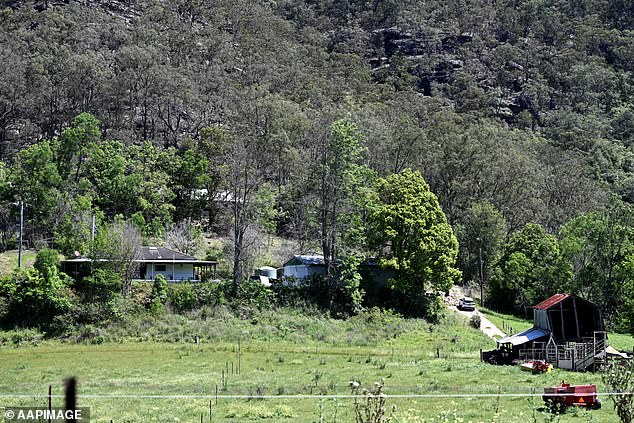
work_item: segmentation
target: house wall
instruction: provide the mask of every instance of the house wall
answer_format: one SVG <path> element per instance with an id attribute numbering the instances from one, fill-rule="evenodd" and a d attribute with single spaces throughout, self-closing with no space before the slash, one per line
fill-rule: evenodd
<path id="1" fill-rule="evenodd" d="M 284 277 L 289 278 L 294 277 L 299 280 L 312 276 L 314 274 L 318 274 L 325 275 L 325 270 L 324 266 L 317 266 L 295 265 L 288 265 L 284 267 Z"/>
<path id="2" fill-rule="evenodd" d="M 189 263 L 147 263 L 147 267 L 146 278 L 152 280 L 159 274 L 163 276 L 168 280 L 181 280 L 186 281 L 192 279 L 194 279 L 193 264 Z M 157 270 L 157 267 L 162 265 L 166 266 L 164 271 Z"/>

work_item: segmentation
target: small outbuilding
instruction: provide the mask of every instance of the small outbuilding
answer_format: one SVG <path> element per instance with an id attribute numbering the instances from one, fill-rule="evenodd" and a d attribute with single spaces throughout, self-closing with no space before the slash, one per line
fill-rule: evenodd
<path id="1" fill-rule="evenodd" d="M 543 360 L 560 368 L 572 370 L 585 370 L 590 367 L 602 363 L 606 357 L 607 338 L 601 310 L 595 304 L 576 296 L 568 294 L 556 294 L 533 306 L 534 321 L 533 327 L 520 333 L 514 334 L 498 340 L 498 354 L 492 354 L 498 358 L 503 357 L 506 362 L 516 359 L 523 360 Z"/>
<path id="2" fill-rule="evenodd" d="M 294 279 L 297 281 L 311 277 L 314 275 L 326 275 L 325 261 L 323 255 L 310 254 L 312 255 L 295 255 L 283 265 L 283 277 L 286 279 Z"/>

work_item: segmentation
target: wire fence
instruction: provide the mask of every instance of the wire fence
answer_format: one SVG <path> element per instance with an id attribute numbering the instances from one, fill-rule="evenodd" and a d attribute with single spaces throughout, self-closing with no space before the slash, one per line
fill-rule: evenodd
<path id="1" fill-rule="evenodd" d="M 95 395 L 79 394 L 76 398 L 91 399 L 202 399 L 212 400 L 215 399 L 242 399 L 246 400 L 265 399 L 336 399 L 358 398 L 364 396 L 361 394 L 357 395 L 353 394 L 326 394 L 320 395 L 308 394 L 286 395 L 192 395 Z M 381 394 L 381 396 L 387 399 L 428 398 L 483 398 L 490 397 L 494 398 L 501 397 L 541 397 L 546 394 L 533 392 L 519 392 L 515 393 L 467 393 L 451 394 L 447 393 L 431 394 Z M 0 394 L 0 398 L 25 398 L 32 399 L 49 398 L 49 396 L 44 394 Z M 601 396 L 633 396 L 634 392 L 597 392 L 596 395 Z M 570 393 L 565 396 L 587 396 L 589 393 Z M 50 398 L 64 398 L 64 395 L 51 395 Z"/>

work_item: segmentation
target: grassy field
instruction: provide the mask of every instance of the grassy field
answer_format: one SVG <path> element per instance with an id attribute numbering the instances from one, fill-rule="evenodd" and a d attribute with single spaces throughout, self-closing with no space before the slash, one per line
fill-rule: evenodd
<path id="1" fill-rule="evenodd" d="M 0 253 L 0 275 L 8 274 L 17 268 L 18 258 L 18 250 L 11 250 Z M 22 265 L 24 268 L 31 267 L 35 261 L 36 255 L 35 250 L 25 249 L 22 252 Z"/>
<path id="2" fill-rule="evenodd" d="M 553 415 L 543 412 L 541 398 L 525 395 L 532 393 L 540 394 L 544 386 L 557 384 L 562 380 L 574 383 L 596 383 L 604 390 L 598 374 L 557 371 L 541 375 L 534 375 L 509 366 L 493 366 L 479 363 L 479 350 L 494 348 L 494 343 L 455 314 L 450 314 L 441 325 L 431 325 L 423 321 L 407 321 L 396 337 L 348 336 L 362 325 L 327 320 L 314 322 L 315 328 L 306 327 L 306 336 L 284 338 L 278 335 L 263 338 L 256 329 L 260 324 L 256 315 L 247 323 L 254 328 L 250 331 L 239 325 L 239 335 L 226 340 L 205 337 L 198 347 L 192 342 L 134 342 L 129 339 L 97 345 L 45 341 L 35 345 L 16 346 L 6 342 L 0 349 L 0 400 L 3 406 L 45 405 L 48 385 L 53 385 L 53 394 L 62 395 L 62 378 L 73 375 L 79 378 L 80 405 L 91 407 L 92 422 L 199 421 L 202 413 L 209 422 L 209 402 L 213 401 L 213 422 L 269 421 L 274 422 L 354 422 L 353 398 L 331 398 L 328 396 L 350 394 L 349 381 L 354 380 L 367 387 L 384 378 L 386 395 L 434 395 L 426 398 L 387 398 L 387 408 L 396 405 L 395 421 L 402 422 L 618 422 L 608 398 L 603 398 L 604 407 L 597 411 L 572 409 L 562 415 Z M 266 399 L 222 398 L 231 395 L 240 396 L 271 395 Z M 332 336 L 323 334 L 327 325 L 333 325 Z M 307 398 L 287 398 L 294 395 L 314 396 Z M 192 396 L 200 398 L 177 398 L 173 396 Z M 56 404 L 62 405 L 62 398 L 55 398 Z M 7 398 L 11 394 L 29 396 Z"/>

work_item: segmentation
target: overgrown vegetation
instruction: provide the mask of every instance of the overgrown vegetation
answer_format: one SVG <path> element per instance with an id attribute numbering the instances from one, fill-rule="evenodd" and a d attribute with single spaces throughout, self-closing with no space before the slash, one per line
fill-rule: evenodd
<path id="1" fill-rule="evenodd" d="M 300 1 L 147 1 L 124 2 L 3 1 L 0 15 L 1 74 L 0 89 L 0 249 L 15 247 L 19 202 L 26 204 L 26 240 L 32 247 L 52 246 L 67 255 L 75 252 L 114 263 L 112 284 L 128 295 L 134 242 L 163 243 L 203 256 L 209 253 L 199 246 L 202 234 L 218 234 L 230 240 L 222 256 L 235 298 L 269 235 L 291 239 L 299 252 L 320 251 L 325 256 L 327 297 L 335 315 L 349 315 L 374 302 L 363 298 L 354 269 L 340 272 L 333 263 L 375 256 L 398 273 L 387 306 L 431 318 L 438 315 L 437 290 L 445 290 L 447 281 L 480 282 L 487 305 L 519 313 L 558 289 L 577 294 L 604 307 L 610 327 L 634 333 L 632 266 L 633 108 L 631 100 L 632 12 L 621 1 L 429 2 Z M 385 224 L 382 241 L 371 240 L 378 233 L 368 219 L 389 202 L 385 195 L 387 181 L 419 174 L 443 212 L 443 251 L 396 252 L 392 243 L 408 234 Z M 183 311 L 192 305 L 189 292 L 178 292 Z M 403 215 L 416 202 L 401 199 Z M 338 304 L 333 299 L 341 293 L 347 298 Z"/>
<path id="2" fill-rule="evenodd" d="M 615 410 L 622 423 L 632 423 L 634 420 L 634 389 L 634 361 L 630 360 L 624 362 L 614 361 L 609 364 L 603 374 L 603 379 L 606 385 L 610 388 L 610 392 L 615 393 L 611 397 Z"/>

